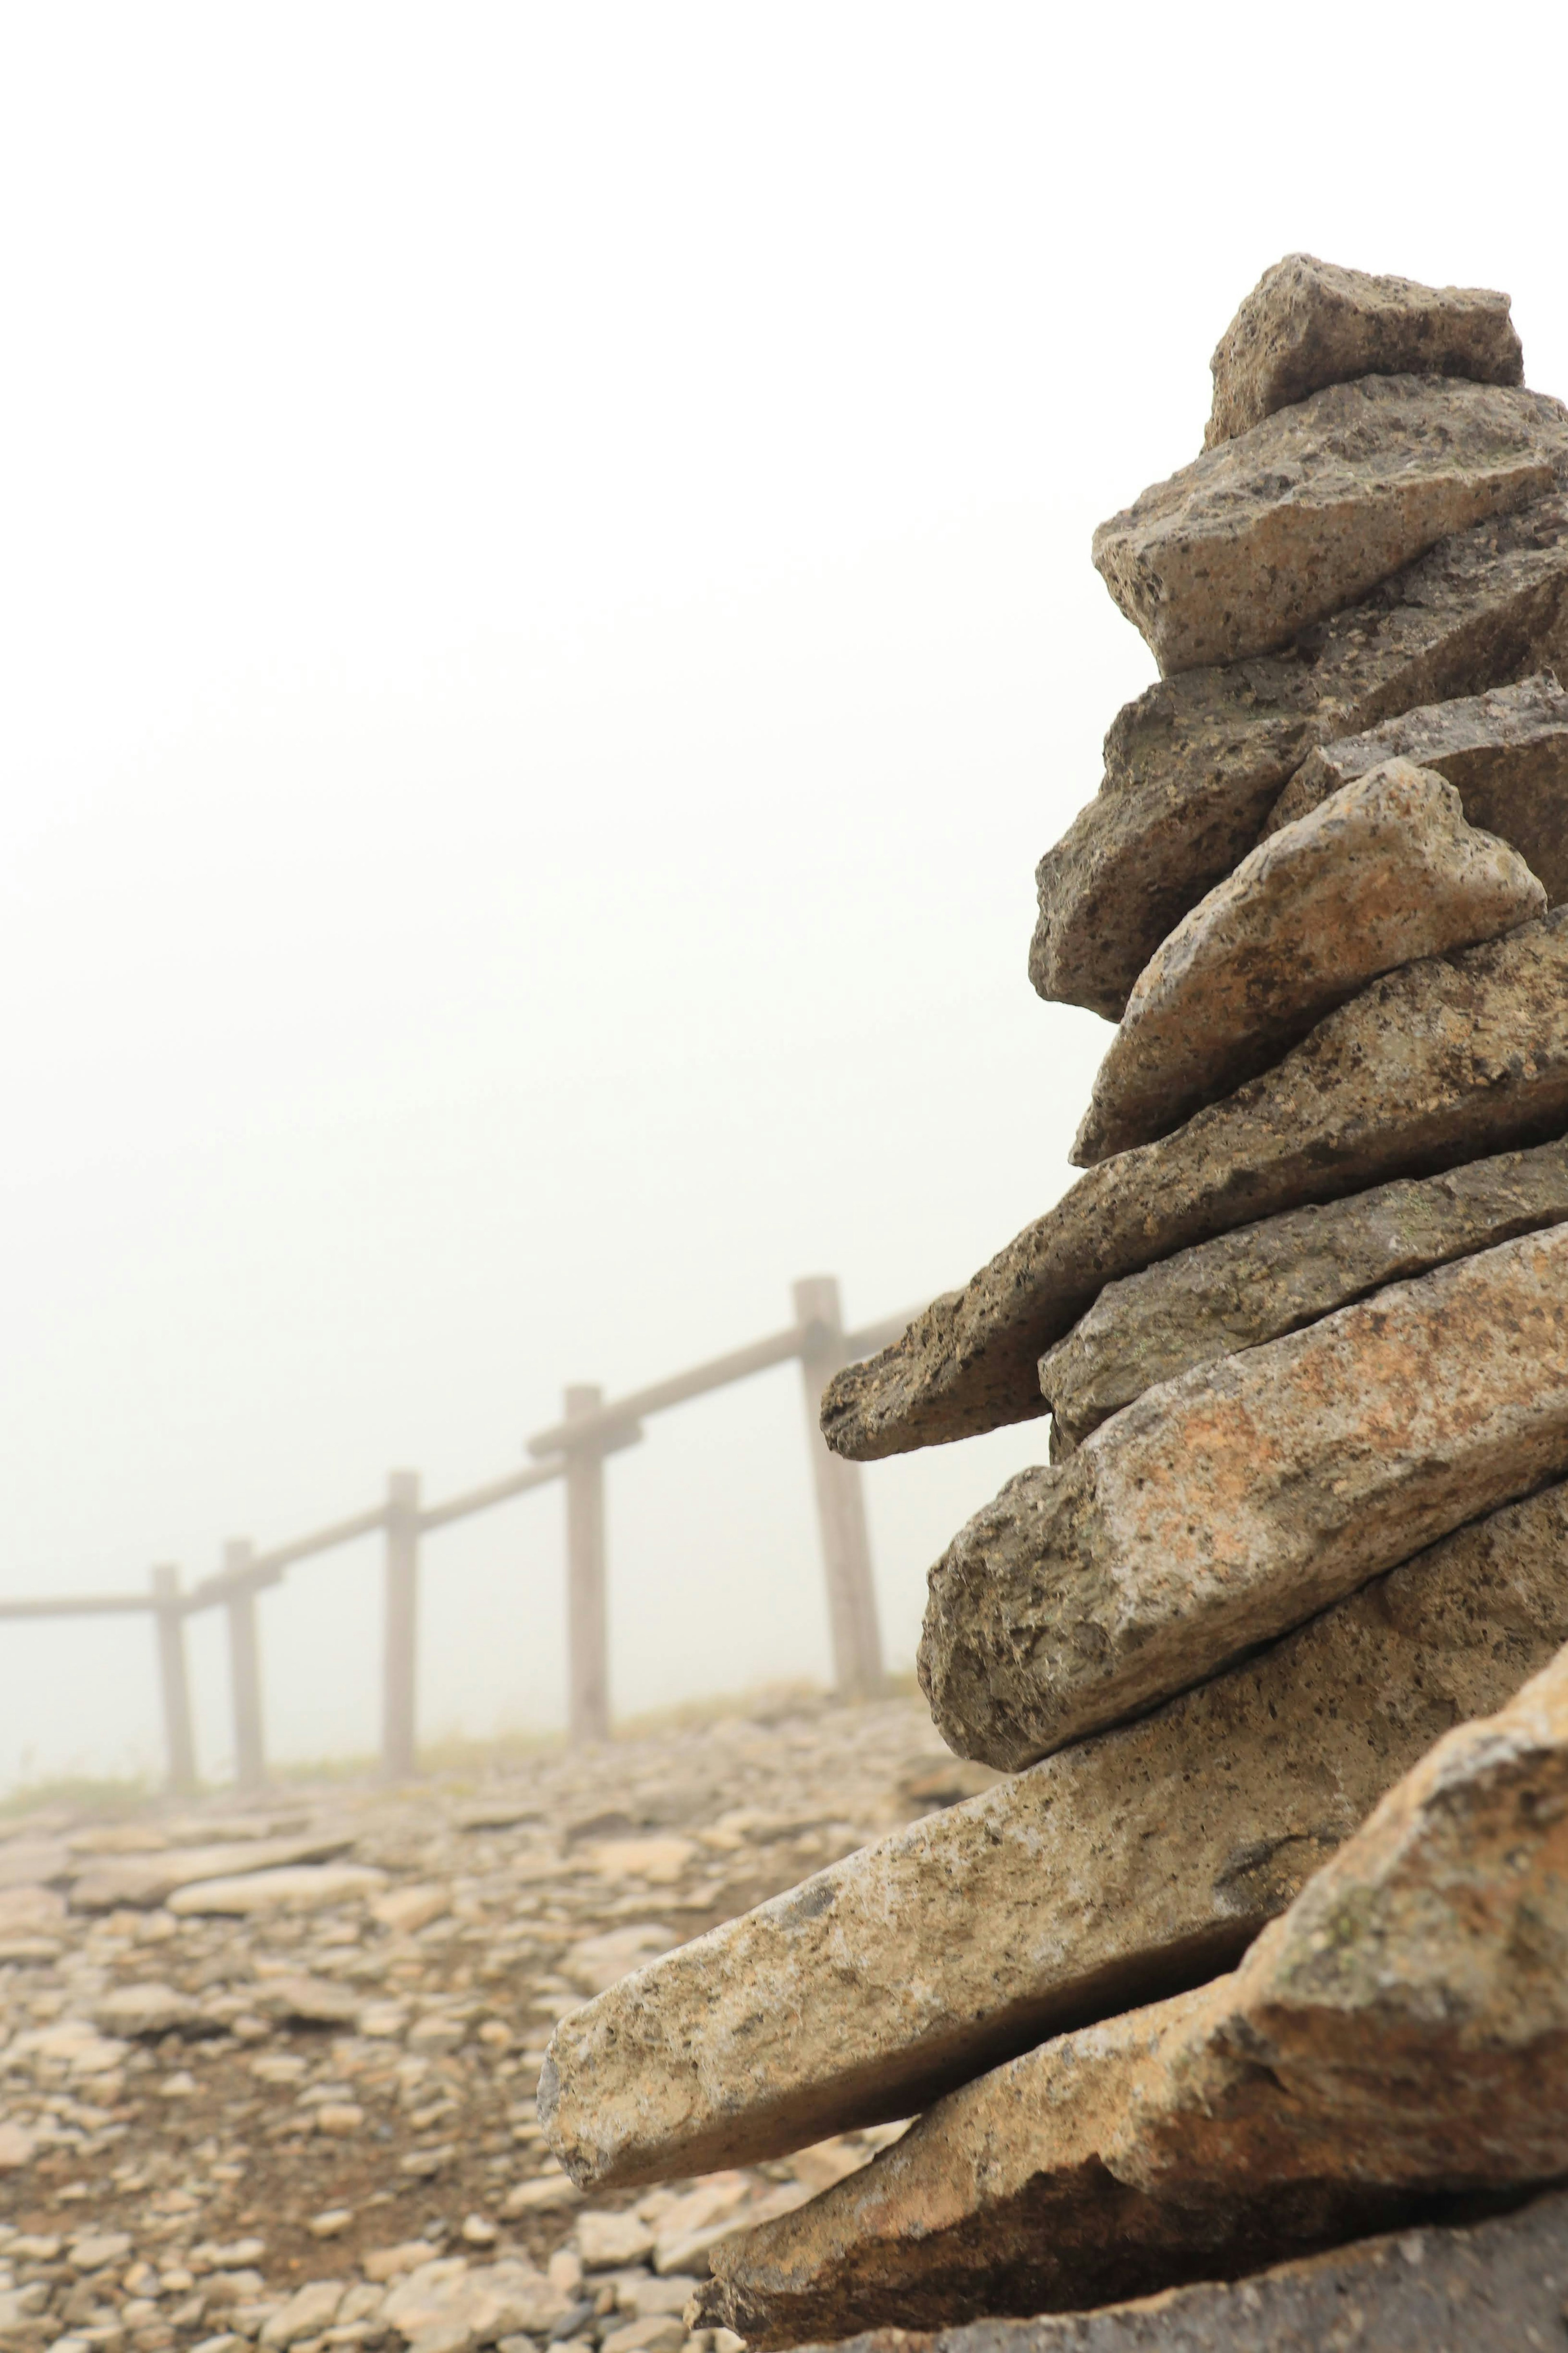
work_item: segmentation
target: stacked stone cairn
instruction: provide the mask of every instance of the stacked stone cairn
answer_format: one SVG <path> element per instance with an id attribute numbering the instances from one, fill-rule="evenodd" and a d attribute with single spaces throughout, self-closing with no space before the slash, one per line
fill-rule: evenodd
<path id="1" fill-rule="evenodd" d="M 1422 2251 L 1525 2244 L 1567 2284 L 1568 2089 L 1568 409 L 1527 389 L 1505 295 L 1365 276 L 1295 255 L 1268 272 L 1220 343 L 1204 454 L 1097 532 L 1093 560 L 1163 673 L 1110 726 L 1101 789 L 1039 866 L 1035 987 L 1118 1022 L 1074 1147 L 1083 1176 L 982 1271 L 828 1389 L 822 1423 L 835 1449 L 864 1461 L 1051 1414 L 1050 1463 L 1013 1478 L 931 1569 L 920 1679 L 948 1744 L 1005 1776 L 626 1978 L 560 2023 L 540 2088 L 546 2135 L 574 2179 L 602 2190 L 776 2157 L 849 2127 L 916 2117 L 868 2166 L 718 2253 L 694 2316 L 768 2348 L 877 2328 L 1084 2311 L 1301 2258 L 1367 2270 L 1368 2234 L 1400 2232 L 1385 2344 L 1406 2343 Z M 1029 2335 L 1032 2345 L 1275 2344 L 1274 2336 L 1180 2334 L 1181 2294 L 1144 2311 L 1138 2335 Z M 1497 2310 L 1474 2344 L 1543 2343 Z"/>

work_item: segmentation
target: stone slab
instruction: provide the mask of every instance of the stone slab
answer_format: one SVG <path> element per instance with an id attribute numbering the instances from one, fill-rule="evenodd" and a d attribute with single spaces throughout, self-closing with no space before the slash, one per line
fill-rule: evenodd
<path id="1" fill-rule="evenodd" d="M 1361 734 L 1315 748 L 1290 779 L 1268 819 L 1268 834 L 1295 821 L 1348 782 L 1392 756 L 1406 757 L 1443 776 L 1458 789 L 1468 820 L 1512 844 L 1542 881 L 1552 905 L 1568 900 L 1568 697 L 1552 673 L 1542 673 L 1510 687 L 1417 709 Z"/>
<path id="2" fill-rule="evenodd" d="M 1128 1726 L 1084 1741 L 945 1811 L 913 1823 L 637 1972 L 559 2023 L 540 2080 L 540 2114 L 552 2150 L 584 2187 L 616 2188 L 773 2159 L 827 2136 L 917 2112 L 962 2082 L 1062 2029 L 1175 1990 L 1227 1966 L 1443 1731 L 1500 1704 L 1568 1639 L 1568 1488 L 1554 1485 L 1463 1529 L 1331 1608 L 1275 1645 Z"/>
<path id="3" fill-rule="evenodd" d="M 1312 1205 L 1204 1243 L 1105 1287 L 1085 1316 L 1039 1360 L 1040 1387 L 1052 1410 L 1055 1460 L 1147 1389 L 1192 1368 L 1280 1337 L 1380 1288 L 1568 1217 L 1568 1142 L 1559 1141 L 1529 1151 L 1494 1155 L 1425 1179 L 1401 1179 L 1324 1205 Z"/>
<path id="4" fill-rule="evenodd" d="M 1325 1202 L 1395 1176 L 1432 1173 L 1506 1147 L 1540 1142 L 1568 1128 L 1568 909 L 1559 909 L 1493 943 L 1404 967 L 1331 1014 L 1278 1065 L 1173 1134 L 1095 1166 L 963 1288 L 935 1300 L 890 1346 L 837 1373 L 823 1394 L 822 1426 L 831 1446 L 852 1459 L 873 1460 L 1042 1415 L 1037 1359 L 1077 1322 L 1105 1284 L 1214 1236 L 1311 1201 Z"/>
<path id="5" fill-rule="evenodd" d="M 1431 2225 L 1378 2236 L 1270 2268 L 1242 2282 L 1205 2282 L 1088 2312 L 1037 2316 L 1028 2320 L 986 2319 L 932 2333 L 888 2327 L 840 2341 L 837 2353 L 1504 2353 L 1504 2348 L 1552 2348 L 1563 2340 L 1568 2274 L 1568 2194 L 1557 2190 L 1530 2200 L 1522 2210 L 1467 2227 Z"/>
<path id="6" fill-rule="evenodd" d="M 889 2323 L 930 2327 L 994 2314 L 1082 2308 L 1207 2277 L 1236 2276 L 1280 2257 L 1431 2215 L 1433 2200 L 1511 2193 L 1568 2174 L 1568 1659 L 1562 1653 L 1501 1711 L 1447 1733 L 1254 1944 L 1237 1971 L 1194 1991 L 1048 2042 L 948 2096 L 866 2168 L 793 2213 L 715 2253 L 713 2283 L 696 2301 L 701 2323 L 728 2325 L 760 2348 Z"/>
<path id="7" fill-rule="evenodd" d="M 1028 961 L 1037 991 L 1119 1018 L 1136 976 L 1177 921 L 1255 845 L 1284 786 L 1315 745 L 1362 733 L 1415 707 L 1477 694 L 1556 665 L 1568 671 L 1568 497 L 1558 495 L 1453 536 L 1300 642 L 1289 653 L 1188 672 L 1153 686 L 1121 712 L 1106 736 L 1101 788 L 1037 868 L 1039 913 Z"/>
<path id="8" fill-rule="evenodd" d="M 165 1904 L 177 1890 L 202 1881 L 322 1861 L 342 1853 L 353 1843 L 352 1832 L 330 1831 L 299 1838 L 237 1841 L 96 1861 L 75 1878 L 68 1895 L 72 1909 L 85 1911 L 153 1907 Z"/>
<path id="9" fill-rule="evenodd" d="M 1213 447 L 1326 386 L 1373 375 L 1418 375 L 1460 377 L 1481 383 L 1516 386 L 1523 382 L 1522 350 L 1510 315 L 1510 297 L 1494 290 L 1426 286 L 1400 277 L 1350 270 L 1299 252 L 1272 266 L 1244 301 L 1213 354 L 1214 401 L 1205 447 Z"/>
<path id="10" fill-rule="evenodd" d="M 1141 631 L 1165 675 L 1276 651 L 1361 596 L 1448 534 L 1547 495 L 1564 452 L 1568 411 L 1547 396 L 1514 388 L 1412 375 L 1374 376 L 1332 385 L 1205 452 L 1095 530 L 1092 559 L 1119 608 Z"/>
<path id="11" fill-rule="evenodd" d="M 1568 1470 L 1568 1223 L 1543 1229 L 1382 1291 L 1299 1332 L 1161 1384 L 1105 1424 L 1063 1463 L 1020 1472 L 962 1530 L 931 1571 L 917 1671 L 941 1735 L 959 1753 L 1012 1769 L 1196 1683 L 1253 1644 L 1268 1641 L 1458 1525 Z"/>
<path id="12" fill-rule="evenodd" d="M 1436 773 L 1394 756 L 1352 780 L 1258 845 L 1179 923 L 1140 975 L 1097 1077 L 1069 1157 L 1083 1167 L 1160 1135 L 1275 1062 L 1324 1015 L 1378 976 L 1411 961 L 1480 942 L 1544 913 L 1547 892 L 1523 860 L 1499 838 L 1467 824 L 1458 791 Z"/>

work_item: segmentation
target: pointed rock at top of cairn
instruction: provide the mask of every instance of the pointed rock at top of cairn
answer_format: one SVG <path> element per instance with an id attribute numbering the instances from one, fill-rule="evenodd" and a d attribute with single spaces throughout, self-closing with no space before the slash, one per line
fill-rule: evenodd
<path id="1" fill-rule="evenodd" d="M 1283 407 L 1301 401 L 1326 386 L 1375 375 L 1432 375 L 1505 386 L 1523 384 L 1523 355 L 1506 293 L 1482 289 L 1426 286 L 1402 277 L 1363 273 L 1298 252 L 1271 266 L 1241 306 L 1213 354 L 1214 404 L 1205 438 L 1205 448 L 1247 431 Z"/>

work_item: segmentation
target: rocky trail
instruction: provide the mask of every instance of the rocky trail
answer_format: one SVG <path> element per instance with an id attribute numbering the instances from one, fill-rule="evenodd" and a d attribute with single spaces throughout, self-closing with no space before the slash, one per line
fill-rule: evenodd
<path id="1" fill-rule="evenodd" d="M 584 1753 L 546 1752 L 481 1778 L 449 1776 L 402 1788 L 299 1786 L 241 1807 L 232 1795 L 108 1819 L 53 1807 L 0 1828 L 0 2347 L 47 2353 L 302 2348 L 390 2345 L 447 2353 L 517 2337 L 516 2353 L 552 2340 L 631 2353 L 673 2353 L 688 2337 L 680 2315 L 718 2238 L 798 2203 L 868 2160 L 899 2127 L 846 2136 L 777 2162 L 585 2200 L 546 2152 L 534 2109 L 539 2068 L 557 2019 L 638 1964 L 765 1900 L 896 1826 L 976 1790 L 994 1777 L 948 1756 L 917 1700 L 840 1710 L 800 1699 Z"/>

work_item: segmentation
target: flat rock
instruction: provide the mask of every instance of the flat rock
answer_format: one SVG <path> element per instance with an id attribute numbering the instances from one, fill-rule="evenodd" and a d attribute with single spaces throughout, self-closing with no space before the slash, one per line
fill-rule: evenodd
<path id="1" fill-rule="evenodd" d="M 1544 912 L 1547 892 L 1521 858 L 1497 837 L 1467 825 L 1458 791 L 1436 773 L 1395 756 L 1347 783 L 1301 817 L 1264 840 L 1183 918 L 1141 974 L 1099 1071 L 1070 1157 L 1083 1167 L 1172 1130 L 1198 1108 L 1265 1070 L 1331 1009 L 1380 975 L 1414 960 L 1488 939 Z"/>
<path id="2" fill-rule="evenodd" d="M 1020 1473 L 965 1526 L 932 1569 L 917 1670 L 940 1733 L 958 1752 L 1011 1769 L 1195 1683 L 1253 1643 L 1268 1641 L 1455 1527 L 1568 1469 L 1568 1223 L 1531 1234 L 1376 1293 L 1299 1332 L 1162 1383 L 1102 1426 L 1065 1462 Z"/>
<path id="3" fill-rule="evenodd" d="M 540 2081 L 539 2113 L 552 2151 L 584 2186 L 618 2187 L 773 2159 L 826 2136 L 920 2111 L 959 2083 L 1068 2026 L 1173 1991 L 1229 1965 L 1387 1789 L 1451 1724 L 1499 1706 L 1568 1639 L 1568 1489 L 1554 1485 L 1466 1527 L 1321 1614 L 1284 1640 L 1128 1726 L 1084 1741 L 945 1812 L 918 1821 L 661 1959 L 560 2022 Z"/>
<path id="4" fill-rule="evenodd" d="M 340 1853 L 353 1842 L 351 1833 L 333 1831 L 312 1836 L 267 1841 L 244 1841 L 127 1856 L 94 1862 L 74 1878 L 69 1894 L 70 1907 L 79 1911 L 154 1907 L 167 1903 L 175 1892 L 194 1883 L 315 1861 Z"/>
<path id="5" fill-rule="evenodd" d="M 1373 376 L 1331 385 L 1205 453 L 1095 530 L 1092 558 L 1119 607 L 1144 636 L 1164 675 L 1272 652 L 1358 598 L 1447 535 L 1547 495 L 1564 457 L 1568 411 L 1550 397 L 1514 388 L 1413 375 Z"/>
<path id="6" fill-rule="evenodd" d="M 986 2319 L 931 2334 L 889 2327 L 841 2342 L 837 2353 L 1502 2353 L 1502 2348 L 1550 2347 L 1561 2340 L 1568 2259 L 1568 2195 L 1557 2190 L 1533 2200 L 1521 2211 L 1468 2227 L 1431 2226 L 1386 2234 L 1275 2266 L 1243 2282 L 1207 2282 L 1088 2312 L 1039 2316 L 1027 2320 Z"/>
<path id="7" fill-rule="evenodd" d="M 1152 687 L 1121 712 L 1106 736 L 1102 786 L 1037 869 L 1039 912 L 1028 966 L 1037 991 L 1119 1018 L 1137 975 L 1180 918 L 1254 846 L 1285 786 L 1316 744 L 1353 735 L 1415 708 L 1481 692 L 1568 661 L 1568 499 L 1559 494 L 1451 537 L 1281 654 L 1191 671 Z"/>
<path id="8" fill-rule="evenodd" d="M 1213 354 L 1214 402 L 1205 442 L 1211 448 L 1326 386 L 1375 375 L 1447 376 L 1514 386 L 1523 383 L 1522 352 L 1505 293 L 1481 289 L 1426 286 L 1403 278 L 1350 270 L 1298 252 L 1269 268 L 1241 306 Z"/>
<path id="9" fill-rule="evenodd" d="M 1327 1204 L 1309 1206 L 1205 1242 L 1106 1286 L 1084 1317 L 1039 1360 L 1039 1384 L 1053 1414 L 1053 1447 L 1068 1451 L 1109 1417 L 1161 1381 L 1295 1331 L 1379 1288 L 1568 1218 L 1568 1143 L 1560 1141 L 1525 1152 L 1500 1155 L 1423 1179 L 1401 1179 Z"/>
<path id="10" fill-rule="evenodd" d="M 93 2023 L 108 2034 L 128 2037 L 160 2036 L 172 2031 L 212 2031 L 202 2020 L 199 2006 L 191 1997 L 162 1982 L 143 1981 L 116 1987 L 101 1997 L 93 2009 Z"/>
<path id="11" fill-rule="evenodd" d="M 1194 1991 L 1055 2040 L 947 2096 L 868 2166 L 791 2214 L 714 2252 L 715 2280 L 698 2300 L 700 2322 L 735 2327 L 760 2348 L 889 2322 L 935 2326 L 990 2314 L 1070 2309 L 1247 2270 L 1343 2236 L 1409 2223 L 1444 2195 L 1507 2192 L 1559 2179 L 1568 2169 L 1568 1658 L 1561 1653 L 1503 1711 L 1446 1735 L 1261 1935 L 1237 1971 Z"/>
<path id="12" fill-rule="evenodd" d="M 960 1291 L 941 1296 L 889 1347 L 837 1373 L 823 1394 L 822 1426 L 831 1446 L 851 1459 L 870 1460 L 961 1438 L 1043 1414 L 1037 1360 L 1083 1314 L 1105 1284 L 1218 1234 L 1306 1203 L 1328 1201 L 1393 1176 L 1430 1173 L 1507 1146 L 1540 1142 L 1568 1128 L 1568 909 L 1559 909 L 1493 943 L 1402 968 L 1331 1013 L 1276 1067 L 1166 1136 L 1093 1167 Z"/>
<path id="13" fill-rule="evenodd" d="M 178 1916 L 214 1914 L 242 1915 L 267 1912 L 306 1913 L 352 1900 L 370 1898 L 382 1893 L 388 1883 L 384 1872 L 364 1864 L 302 1864 L 262 1869 L 238 1875 L 208 1878 L 182 1885 L 168 1897 L 168 1909 Z"/>
<path id="14" fill-rule="evenodd" d="M 1552 905 L 1568 900 L 1568 698 L 1553 675 L 1545 672 L 1510 687 L 1411 711 L 1365 733 L 1316 747 L 1292 776 L 1268 818 L 1268 833 L 1292 823 L 1342 786 L 1393 756 L 1405 757 L 1445 776 L 1458 791 L 1467 819 L 1512 844 L 1542 881 Z"/>

